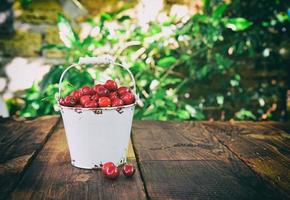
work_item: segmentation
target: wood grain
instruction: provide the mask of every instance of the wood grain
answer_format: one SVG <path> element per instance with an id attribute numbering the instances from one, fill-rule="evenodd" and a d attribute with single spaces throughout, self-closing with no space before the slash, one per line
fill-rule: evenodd
<path id="1" fill-rule="evenodd" d="M 261 199 L 278 200 L 287 199 L 286 197 L 281 195 L 278 191 L 273 190 L 270 185 L 266 183 L 245 166 L 238 162 L 234 161 L 229 164 L 222 161 L 215 160 L 175 161 L 158 161 L 144 161 L 140 163 L 141 169 L 149 196 L 152 199 L 203 199 L 254 200 Z"/>
<path id="2" fill-rule="evenodd" d="M 290 134 L 290 122 L 282 122 L 271 121 L 267 122 L 260 122 L 258 123 L 266 127 L 273 128 L 280 130 L 282 130 L 289 134 Z"/>
<path id="3" fill-rule="evenodd" d="M 241 122 L 229 123 L 223 123 L 213 122 L 215 123 L 206 122 L 204 124 L 211 133 L 213 134 L 224 144 L 252 169 L 265 179 L 271 182 L 275 186 L 277 186 L 287 193 L 290 199 L 290 135 L 284 131 L 276 128 L 272 124 L 266 125 L 266 123 Z"/>
<path id="4" fill-rule="evenodd" d="M 285 195 L 251 171 L 245 164 L 215 138 L 213 134 L 210 134 L 201 123 L 193 122 L 168 122 L 146 121 L 134 122 L 133 129 L 133 143 L 138 160 L 149 197 L 153 199 L 285 199 Z"/>
<path id="5" fill-rule="evenodd" d="M 147 160 L 219 160 L 228 161 L 231 159 L 235 159 L 223 145 L 218 142 L 216 138 L 208 134 L 201 124 L 192 122 L 182 122 L 178 123 L 174 122 L 140 121 L 133 121 L 133 133 L 132 137 L 135 149 L 140 161 Z"/>
<path id="6" fill-rule="evenodd" d="M 126 178 L 122 175 L 115 181 L 109 180 L 103 177 L 100 170 L 86 170 L 73 167 L 70 163 L 70 159 L 63 126 L 62 123 L 55 132 L 26 172 L 22 180 L 18 185 L 16 189 L 12 194 L 12 199 L 37 199 L 35 200 L 44 199 L 125 199 L 146 199 L 142 181 L 141 180 L 139 171 L 131 178 Z M 131 158 L 130 162 L 136 166 L 135 160 Z"/>
<path id="7" fill-rule="evenodd" d="M 32 159 L 42 147 L 45 142 L 48 138 L 59 119 L 58 117 L 52 116 L 47 117 L 41 117 L 33 120 L 17 121 L 10 119 L 1 119 L 0 124 L 0 199 L 5 199 L 8 194 L 14 187 L 19 180 L 24 170 Z"/>

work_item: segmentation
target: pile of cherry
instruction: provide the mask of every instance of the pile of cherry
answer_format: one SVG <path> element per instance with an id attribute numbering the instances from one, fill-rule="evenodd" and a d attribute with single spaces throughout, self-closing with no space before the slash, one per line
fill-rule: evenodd
<path id="1" fill-rule="evenodd" d="M 59 101 L 60 105 L 64 106 L 80 108 L 86 108 L 109 107 L 116 107 L 133 104 L 135 101 L 135 96 L 128 87 L 119 87 L 115 81 L 111 80 L 107 80 L 104 84 L 98 84 L 92 87 L 92 88 L 88 86 L 84 86 L 78 90 L 74 91 L 69 95 L 64 98 L 60 98 Z"/>
<path id="2" fill-rule="evenodd" d="M 115 179 L 120 176 L 120 172 L 117 166 L 115 166 L 115 164 L 111 162 L 107 162 L 102 165 L 102 172 L 106 178 L 111 179 Z M 122 171 L 123 173 L 126 177 L 132 177 L 134 175 L 135 171 L 135 169 L 133 165 L 131 164 L 126 164 L 122 167 Z"/>

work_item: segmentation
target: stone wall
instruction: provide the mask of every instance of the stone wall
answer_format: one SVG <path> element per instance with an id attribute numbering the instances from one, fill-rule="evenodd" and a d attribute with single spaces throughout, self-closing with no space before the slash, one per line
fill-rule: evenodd
<path id="1" fill-rule="evenodd" d="M 57 19 L 57 14 L 64 11 L 59 1 L 55 0 L 39 0 L 35 1 L 29 5 L 25 9 L 21 6 L 19 1 L 14 2 L 13 6 L 14 20 L 13 24 L 14 32 L 11 34 L 4 36 L 0 37 L 0 55 L 3 57 L 13 57 L 17 56 L 30 57 L 38 57 L 43 55 L 43 51 L 41 49 L 42 45 L 49 42 L 60 42 L 58 38 L 57 25 L 56 27 Z M 50 57 L 49 53 L 46 57 Z M 60 57 L 57 54 L 56 57 Z"/>
<path id="2" fill-rule="evenodd" d="M 30 57 L 37 57 L 42 56 L 46 58 L 61 58 L 62 54 L 53 50 L 47 50 L 43 51 L 41 48 L 43 44 L 52 43 L 61 43 L 58 37 L 57 22 L 57 14 L 62 12 L 63 13 L 70 18 L 78 22 L 82 20 L 84 16 L 95 16 L 100 13 L 105 12 L 111 12 L 122 9 L 136 7 L 143 2 L 147 3 L 151 0 L 129 0 L 125 1 L 111 0 L 80 0 L 81 4 L 81 7 L 77 7 L 77 5 L 73 4 L 71 0 L 32 0 L 30 4 L 24 8 L 22 7 L 19 0 L 13 3 L 12 10 L 14 14 L 13 21 L 14 32 L 10 34 L 0 36 L 0 57 L 13 57 L 17 56 Z M 185 5 L 194 13 L 194 6 L 190 0 L 170 0 L 164 1 L 160 0 L 156 0 L 151 3 L 162 2 L 163 9 L 168 9 L 176 4 Z M 84 10 L 81 10 L 83 6 Z"/>
<path id="3" fill-rule="evenodd" d="M 0 11 L 0 15 L 8 17 L 5 13 L 11 13 L 9 19 L 4 17 L 4 21 L 9 21 L 9 23 L 3 23 L 6 25 L 1 27 L 0 38 L 0 95 L 6 99 L 14 96 L 17 92 L 22 90 L 31 86 L 34 81 L 41 80 L 43 76 L 50 68 L 51 64 L 63 62 L 62 61 L 63 54 L 54 50 L 42 50 L 42 45 L 49 43 L 60 43 L 57 26 L 57 14 L 64 11 L 62 4 L 57 0 L 33 0 L 32 3 L 25 7 L 21 6 L 20 1 L 3 0 L 0 4 L 1 9 Z"/>

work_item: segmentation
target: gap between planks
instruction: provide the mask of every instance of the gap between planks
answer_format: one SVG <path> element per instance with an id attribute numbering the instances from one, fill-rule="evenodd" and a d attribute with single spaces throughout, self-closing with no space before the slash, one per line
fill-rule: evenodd
<path id="1" fill-rule="evenodd" d="M 136 163 L 136 168 L 137 166 L 139 173 L 140 171 L 140 176 L 142 184 L 144 189 L 144 194 L 145 192 L 146 199 L 150 199 L 149 193 L 147 188 L 143 173 L 142 174 L 141 164 L 139 159 L 138 154 L 135 153 L 136 151 L 134 144 L 134 141 L 132 136 L 133 132 L 133 126 L 132 128 L 131 135 L 130 139 L 129 148 L 131 151 L 132 152 L 133 152 Z"/>
<path id="2" fill-rule="evenodd" d="M 138 168 L 134 177 L 128 179 L 122 175 L 115 181 L 108 180 L 102 176 L 100 169 L 98 171 L 81 169 L 71 166 L 69 153 L 66 140 L 63 124 L 61 122 L 56 130 L 33 162 L 12 194 L 12 199 L 16 199 L 21 196 L 30 199 L 40 199 L 44 198 L 59 199 L 67 198 L 68 199 L 109 199 L 113 198 L 120 199 L 130 199 L 129 197 L 136 199 L 146 199 Z M 132 145 L 129 143 L 128 150 L 128 159 L 132 164 L 136 166 L 136 164 Z"/>
<path id="3" fill-rule="evenodd" d="M 38 150 L 37 148 L 35 152 L 28 161 L 27 163 L 20 174 L 20 176 L 17 183 L 14 186 L 10 192 L 10 193 L 14 191 L 17 187 L 17 186 L 22 179 L 25 173 L 30 166 L 33 161 L 41 151 L 44 147 L 48 141 L 55 131 L 59 124 L 61 120 L 60 119 L 62 118 L 58 117 L 57 122 L 55 124 L 48 133 L 46 138 L 44 140 L 40 148 Z"/>
<path id="4" fill-rule="evenodd" d="M 11 188 L 6 188 L 6 192 L 5 190 L 1 195 L 0 193 L 0 199 L 6 199 L 15 189 L 23 177 L 30 165 L 37 156 L 51 136 L 54 132 L 60 121 L 60 117 L 54 116 L 46 116 L 44 117 L 37 118 L 30 120 L 32 121 L 28 121 L 28 125 L 29 124 L 37 123 L 38 120 L 44 120 L 42 121 L 48 120 L 52 120 L 50 119 L 56 120 L 52 126 L 51 126 L 46 135 L 43 133 L 45 135 L 43 139 L 38 143 L 36 144 L 41 144 L 39 148 L 32 149 L 34 150 L 28 155 L 25 156 L 28 157 L 28 158 L 23 167 L 23 168 L 17 170 L 20 170 L 17 175 L 17 171 L 13 171 L 11 176 L 15 176 L 13 180 L 9 180 L 14 182 L 9 186 Z M 0 164 L 3 165 L 4 171 L 5 169 L 5 163 Z M 37 130 L 36 132 L 35 130 L 35 134 L 38 134 Z M 15 123 L 19 123 L 19 121 L 14 121 L 16 122 Z M 5 123 L 8 121 L 5 121 L 1 123 Z M 14 149 L 15 152 L 18 149 Z M 8 163 L 11 160 L 7 160 Z M 11 166 L 14 167 L 18 167 L 16 166 Z M 5 177 L 5 174 L 2 175 Z M 10 123 L 14 123 L 14 122 L 10 122 Z M 13 133 L 14 132 L 10 133 L 13 134 Z M 34 136 L 36 135 L 31 135 Z M 24 156 L 23 154 L 22 157 Z M 14 169 L 9 169 L 12 170 Z"/>
<path id="5" fill-rule="evenodd" d="M 253 139 L 254 141 L 257 140 L 260 144 L 259 137 L 255 138 L 259 135 L 261 135 L 261 140 L 264 133 L 268 140 L 272 137 L 280 137 L 284 136 L 286 139 L 289 138 L 289 133 L 284 130 L 279 129 L 276 125 L 283 126 L 279 123 L 255 122 L 250 121 L 248 122 L 203 122 L 202 125 L 222 144 L 231 152 L 242 162 L 254 173 L 262 179 L 271 184 L 273 188 L 274 188 L 280 192 L 285 196 L 290 197 L 290 195 L 287 191 L 287 187 L 279 182 L 279 176 L 274 177 L 270 174 L 265 172 L 261 167 L 256 169 L 255 165 L 258 165 L 257 161 L 252 158 L 252 154 L 256 152 L 249 153 L 252 150 L 252 146 L 248 146 L 251 150 L 243 151 L 243 146 L 247 142 L 246 138 L 247 132 L 251 132 L 254 131 L 255 135 Z M 240 147 L 236 144 L 235 140 L 240 141 Z M 262 150 L 258 145 L 256 151 Z M 245 135 L 240 132 L 244 130 L 246 133 Z M 269 161 L 266 159 L 266 163 L 270 165 Z M 265 140 L 263 144 L 268 144 Z M 269 147 L 267 149 L 263 149 L 263 151 L 266 151 Z M 259 157 L 259 153 L 255 156 Z M 273 157 L 269 154 L 271 159 Z M 276 164 L 281 164 L 280 162 Z M 290 174 L 289 167 L 288 169 Z"/>
<path id="6" fill-rule="evenodd" d="M 142 121 L 136 121 L 133 124 L 133 143 L 137 160 L 142 176 L 143 181 L 146 185 L 146 189 L 149 197 L 161 198 L 158 193 L 166 192 L 163 197 L 185 197 L 198 197 L 193 194 L 195 189 L 207 187 L 203 181 L 207 178 L 214 182 L 218 181 L 222 182 L 225 181 L 224 174 L 227 172 L 232 183 L 241 188 L 245 192 L 249 192 L 254 199 L 262 191 L 261 195 L 269 199 L 281 197 L 283 198 L 276 188 L 271 188 L 272 185 L 258 176 L 238 157 L 222 142 L 216 138 L 213 134 L 207 134 L 209 133 L 200 122 L 184 122 L 180 123 L 174 122 Z M 171 174 L 172 170 L 176 170 L 181 173 L 175 166 L 180 166 L 185 174 L 187 170 L 192 169 L 192 173 L 187 174 L 181 177 L 175 175 L 175 173 Z M 188 183 L 187 187 L 194 183 L 196 184 L 196 188 L 184 190 L 180 187 L 191 175 L 193 179 Z M 212 173 L 214 168 L 210 166 L 213 162 L 217 167 L 217 174 L 213 173 L 218 177 L 207 176 L 203 177 L 201 174 Z M 216 185 L 216 190 L 213 188 L 207 188 L 212 192 L 218 192 L 216 197 L 222 194 L 225 194 L 222 187 Z M 234 189 L 236 188 L 229 184 L 227 189 Z M 199 189 L 200 195 L 206 195 Z M 195 170 L 201 170 L 199 175 Z M 172 183 L 167 183 L 171 177 Z M 151 168 L 150 165 L 160 166 Z M 175 183 L 179 180 L 180 185 Z M 165 182 L 160 185 L 161 180 Z M 260 184 L 255 186 L 255 182 Z M 245 172 L 240 175 L 241 171 Z M 181 165 L 186 163 L 186 166 Z M 208 169 L 203 168 L 208 166 Z M 156 170 L 158 173 L 154 174 Z"/>

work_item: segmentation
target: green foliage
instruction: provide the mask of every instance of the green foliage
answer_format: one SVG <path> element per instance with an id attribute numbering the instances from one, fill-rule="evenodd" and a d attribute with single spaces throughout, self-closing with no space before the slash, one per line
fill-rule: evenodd
<path id="1" fill-rule="evenodd" d="M 42 48 L 56 48 L 65 52 L 66 56 L 66 67 L 69 63 L 76 62 L 80 56 L 94 56 L 102 53 L 109 49 L 109 53 L 115 55 L 119 61 L 128 65 L 134 74 L 137 81 L 137 88 L 142 101 L 141 105 L 136 110 L 135 117 L 139 119 L 172 120 L 183 120 L 192 119 L 201 120 L 212 117 L 220 118 L 219 113 L 226 113 L 225 119 L 235 118 L 241 120 L 251 119 L 255 120 L 259 119 L 267 113 L 268 117 L 274 117 L 268 110 L 275 104 L 281 105 L 276 94 L 282 91 L 285 85 L 271 85 L 268 80 L 258 82 L 254 85 L 248 86 L 242 81 L 246 78 L 243 73 L 245 69 L 256 70 L 253 64 L 258 63 L 257 68 L 261 67 L 260 63 L 267 63 L 267 67 L 277 64 L 284 66 L 287 61 L 276 52 L 275 58 L 263 58 L 263 49 L 273 42 L 283 42 L 273 37 L 268 29 L 275 29 L 277 24 L 289 26 L 289 18 L 280 9 L 280 1 L 272 5 L 275 9 L 262 16 L 257 16 L 258 20 L 251 14 L 244 14 L 243 5 L 238 1 L 234 1 L 230 4 L 226 4 L 221 1 L 214 1 L 204 0 L 203 11 L 192 16 L 185 24 L 173 17 L 169 17 L 163 22 L 153 22 L 149 24 L 149 28 L 145 29 L 137 25 L 127 16 L 120 16 L 121 11 L 101 14 L 98 18 L 86 21 L 99 34 L 92 34 L 93 30 L 83 38 L 74 31 L 69 22 L 62 14 L 58 16 L 58 25 L 61 39 L 65 45 L 48 44 Z M 55 95 L 57 91 L 59 77 L 63 70 L 64 66 L 54 66 L 41 82 L 28 89 L 22 99 L 26 102 L 19 115 L 28 117 L 55 113 Z M 85 84 L 92 85 L 93 79 L 98 78 L 100 70 L 90 74 L 87 67 L 70 72 L 64 84 L 64 94 L 68 94 L 73 88 L 77 88 Z M 129 81 L 129 76 L 119 70 L 114 70 L 112 77 L 122 77 L 125 81 Z M 115 29 L 108 25 L 112 22 L 116 23 Z M 276 25 L 272 25 L 272 20 L 275 20 Z M 274 112 L 278 113 L 280 107 Z M 263 32 L 263 37 L 258 35 Z M 241 13 L 238 12 L 242 6 Z M 246 18 L 251 15 L 251 19 Z M 210 114 L 212 109 L 214 114 Z"/>
<path id="2" fill-rule="evenodd" d="M 26 8 L 28 6 L 31 4 L 32 0 L 21 0 L 20 2 L 22 7 Z"/>
<path id="3" fill-rule="evenodd" d="M 236 117 L 241 120 L 253 119 L 255 120 L 256 118 L 254 114 L 250 111 L 243 108 L 244 109 L 242 109 L 236 113 Z"/>
<path id="4" fill-rule="evenodd" d="M 253 24 L 247 20 L 243 18 L 231 18 L 229 19 L 228 19 L 226 23 L 226 27 L 232 29 L 234 31 L 242 31 L 246 29 Z"/>

